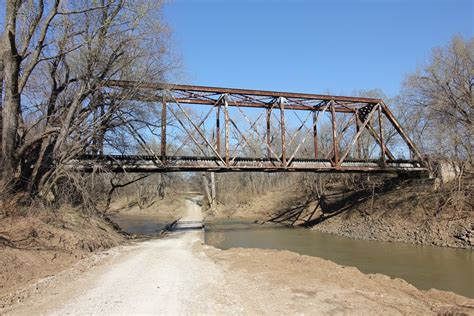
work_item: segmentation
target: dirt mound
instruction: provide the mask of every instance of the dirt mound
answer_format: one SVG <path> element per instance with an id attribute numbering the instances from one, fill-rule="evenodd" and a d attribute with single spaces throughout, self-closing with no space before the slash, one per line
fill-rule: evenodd
<path id="1" fill-rule="evenodd" d="M 56 212 L 39 211 L 35 214 L 24 216 L 11 216 L 0 219 L 0 303 L 21 299 L 15 296 L 15 291 L 42 278 L 55 274 L 94 251 L 113 247 L 123 241 L 124 237 L 118 232 L 105 219 L 94 216 L 87 216 L 81 215 L 80 211 L 72 209 L 62 209 Z"/>

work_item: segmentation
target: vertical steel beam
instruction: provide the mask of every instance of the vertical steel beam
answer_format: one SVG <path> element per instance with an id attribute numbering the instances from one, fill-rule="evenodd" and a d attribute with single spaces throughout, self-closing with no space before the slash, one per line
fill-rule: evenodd
<path id="1" fill-rule="evenodd" d="M 220 122 L 220 118 L 221 106 L 222 105 L 218 104 L 216 106 L 216 150 L 220 155 L 221 153 L 221 137 Z"/>
<path id="2" fill-rule="evenodd" d="M 266 133 L 267 151 L 267 158 L 271 158 L 271 114 L 272 108 L 267 108 L 266 111 Z"/>
<path id="3" fill-rule="evenodd" d="M 313 140 L 314 154 L 314 158 L 317 159 L 318 159 L 319 154 L 318 147 L 318 136 L 317 119 L 317 115 L 316 111 L 313 111 Z"/>
<path id="4" fill-rule="evenodd" d="M 229 143 L 230 125 L 230 121 L 228 107 L 228 103 L 227 98 L 228 97 L 224 96 L 224 106 L 225 126 L 225 163 L 228 168 L 230 165 L 230 147 Z"/>
<path id="5" fill-rule="evenodd" d="M 166 132 L 167 124 L 167 103 L 165 95 L 163 95 L 162 101 L 161 122 L 161 159 L 164 164 L 165 164 L 167 152 L 166 154 L 167 140 Z"/>
<path id="6" fill-rule="evenodd" d="M 356 148 L 357 159 L 361 159 L 362 158 L 362 154 L 360 140 L 358 137 L 357 141 Z M 356 114 L 356 121 L 355 119 L 356 125 L 356 134 L 358 134 L 360 130 L 360 126 L 361 124 L 360 119 L 357 113 Z"/>
<path id="7" fill-rule="evenodd" d="M 385 145 L 383 134 L 383 127 L 382 110 L 380 105 L 378 108 L 378 118 L 380 138 L 381 159 L 385 165 L 386 162 L 385 159 L 385 154 L 386 150 Z"/>
<path id="8" fill-rule="evenodd" d="M 286 165 L 286 131 L 285 127 L 284 104 L 284 100 L 281 98 L 279 98 L 278 103 L 279 103 L 280 111 L 280 117 L 281 137 L 281 157 L 283 165 Z"/>
<path id="9" fill-rule="evenodd" d="M 332 126 L 333 146 L 333 151 L 334 155 L 333 157 L 334 165 L 336 169 L 340 167 L 339 164 L 339 150 L 337 134 L 336 117 L 335 106 L 335 102 L 331 101 L 331 116 Z"/>

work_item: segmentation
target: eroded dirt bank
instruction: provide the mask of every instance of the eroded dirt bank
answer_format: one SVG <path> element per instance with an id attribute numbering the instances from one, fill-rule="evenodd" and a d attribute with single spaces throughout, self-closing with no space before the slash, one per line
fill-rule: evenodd
<path id="1" fill-rule="evenodd" d="M 218 205 L 217 210 L 212 213 L 213 218 L 240 217 L 254 219 L 262 222 L 269 221 L 296 226 L 302 226 L 350 238 L 442 246 L 469 249 L 474 249 L 474 211 L 472 207 L 474 197 L 472 185 L 474 181 L 466 180 L 465 189 L 457 192 L 455 183 L 445 190 L 435 190 L 432 181 L 407 181 L 399 183 L 389 183 L 377 189 L 355 190 L 346 190 L 343 186 L 336 188 L 319 198 L 306 195 L 296 188 L 271 191 L 259 196 L 253 196 L 239 204 Z"/>
<path id="2" fill-rule="evenodd" d="M 83 259 L 89 258 L 92 253 L 116 246 L 124 241 L 124 237 L 105 219 L 95 216 L 87 216 L 72 209 L 63 209 L 59 212 L 54 214 L 43 211 L 22 216 L 18 215 L 0 219 L 0 307 L 20 301 L 34 292 L 37 286 L 32 285 L 39 280 L 53 276 Z"/>
<path id="3" fill-rule="evenodd" d="M 21 303 L 2 310 L 13 315 L 36 314 L 42 313 L 56 315 L 90 313 L 103 313 L 208 314 L 342 314 L 346 313 L 367 314 L 424 314 L 457 313 L 474 314 L 474 300 L 451 293 L 433 290 L 427 292 L 419 290 L 404 281 L 380 275 L 366 275 L 354 268 L 344 267 L 323 259 L 305 256 L 290 252 L 252 249 L 239 249 L 221 250 L 201 244 L 201 232 L 177 232 L 160 239 L 137 242 L 127 246 L 123 246 L 95 255 L 93 264 L 85 264 L 83 269 L 73 269 L 52 281 L 35 295 Z M 196 214 L 200 208 L 188 201 L 189 214 Z"/>
<path id="4" fill-rule="evenodd" d="M 319 218 L 314 221 L 313 229 L 353 238 L 372 240 L 378 240 L 469 249 L 474 249 L 474 211 L 472 207 L 473 197 L 471 189 L 459 192 L 454 190 L 448 193 L 434 190 L 432 184 L 414 181 L 397 185 L 384 192 L 376 192 L 372 195 L 358 199 L 357 194 L 343 198 L 338 209 L 330 209 L 326 211 L 321 211 Z"/>
<path id="5" fill-rule="evenodd" d="M 153 201 L 144 207 L 140 208 L 135 203 L 124 198 L 114 201 L 110 211 L 105 216 L 97 213 L 88 214 L 79 209 L 66 206 L 55 210 L 31 207 L 23 210 L 18 206 L 13 206 L 4 201 L 0 201 L 0 308 L 22 301 L 49 286 L 59 274 L 63 277 L 73 275 L 78 271 L 84 271 L 95 265 L 104 256 L 104 252 L 94 255 L 98 252 L 112 248 L 125 243 L 128 238 L 120 232 L 120 228 L 108 218 L 119 212 L 125 217 L 129 216 L 136 217 L 142 216 L 146 218 L 155 217 L 162 219 L 175 219 L 183 213 L 185 206 L 185 195 L 176 195 L 160 200 Z"/>

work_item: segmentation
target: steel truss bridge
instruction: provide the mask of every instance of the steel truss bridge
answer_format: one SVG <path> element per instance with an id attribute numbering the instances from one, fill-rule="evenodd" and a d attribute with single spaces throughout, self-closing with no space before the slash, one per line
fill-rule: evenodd
<path id="1" fill-rule="evenodd" d="M 277 172 L 294 171 L 317 172 L 368 172 L 391 173 L 418 173 L 426 170 L 422 155 L 382 99 L 268 91 L 125 81 L 107 81 L 105 85 L 109 97 L 157 104 L 161 113 L 160 132 L 158 146 L 152 148 L 147 140 L 150 135 L 145 135 L 130 124 L 127 128 L 146 154 L 138 155 L 120 155 L 86 154 L 75 158 L 70 162 L 76 170 L 83 172 L 141 172 L 204 171 L 224 172 L 231 171 L 254 171 Z M 400 152 L 404 153 L 405 157 L 400 157 Z"/>

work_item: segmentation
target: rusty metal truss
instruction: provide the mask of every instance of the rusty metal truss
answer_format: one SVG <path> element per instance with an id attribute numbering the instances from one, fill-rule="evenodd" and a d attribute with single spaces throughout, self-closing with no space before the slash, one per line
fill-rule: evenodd
<path id="1" fill-rule="evenodd" d="M 422 155 L 382 99 L 312 94 L 153 83 L 125 81 L 107 81 L 104 90 L 109 98 L 118 98 L 142 102 L 154 102 L 161 110 L 161 134 L 159 138 L 159 150 L 150 147 L 147 140 L 148 135 L 141 134 L 131 125 L 127 126 L 129 132 L 147 154 L 135 155 L 84 155 L 74 159 L 75 168 L 85 172 L 104 170 L 114 172 L 224 171 L 266 171 L 347 172 L 418 172 L 426 170 Z"/>

